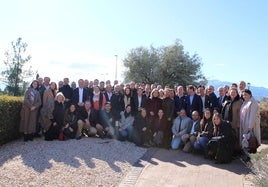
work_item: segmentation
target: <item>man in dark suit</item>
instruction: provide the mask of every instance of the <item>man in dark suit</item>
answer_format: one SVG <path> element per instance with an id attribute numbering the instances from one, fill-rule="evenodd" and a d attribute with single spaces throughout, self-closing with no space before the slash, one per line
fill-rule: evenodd
<path id="1" fill-rule="evenodd" d="M 214 86 L 210 85 L 208 87 L 208 94 L 210 102 L 210 108 L 212 112 L 214 108 L 218 107 L 218 100 L 216 94 L 214 93 L 215 89 L 214 91 Z"/>
<path id="2" fill-rule="evenodd" d="M 187 91 L 188 95 L 186 97 L 186 110 L 187 116 L 191 118 L 191 115 L 193 111 L 198 111 L 199 114 L 202 114 L 203 109 L 202 102 L 201 98 L 195 93 L 195 87 L 193 85 L 189 85 L 187 88 Z"/>
<path id="3" fill-rule="evenodd" d="M 222 104 L 224 103 L 228 96 L 226 96 L 224 87 L 219 87 L 218 90 L 219 97 L 217 99 L 218 103 L 218 107 L 220 112 L 221 113 L 223 106 Z"/>
<path id="4" fill-rule="evenodd" d="M 111 102 L 111 99 L 113 94 L 112 89 L 112 87 L 109 83 L 107 86 L 106 84 L 106 88 L 104 94 L 104 95 L 106 99 L 106 102 Z"/>
<path id="5" fill-rule="evenodd" d="M 175 98 L 174 97 L 175 107 L 175 111 L 178 115 L 178 113 L 182 108 L 186 109 L 186 94 L 185 96 L 183 86 L 178 86 L 177 88 L 177 92 Z"/>
<path id="6" fill-rule="evenodd" d="M 112 110 L 111 108 L 112 115 L 116 125 L 117 125 L 117 124 L 121 117 L 120 114 L 121 111 L 124 111 L 124 98 L 123 94 L 120 93 L 120 85 L 115 85 L 114 88 L 114 92 L 111 98 L 111 104 Z"/>
<path id="7" fill-rule="evenodd" d="M 199 132 L 201 132 L 200 123 L 200 117 L 198 111 L 193 111 L 192 114 L 192 121 L 190 125 L 188 127 L 186 131 L 186 134 L 183 135 L 182 139 L 184 143 L 184 146 L 183 151 L 186 152 L 191 152 L 193 149 L 194 142 L 196 141 L 196 138 Z"/>
<path id="8" fill-rule="evenodd" d="M 137 91 L 137 94 L 134 94 L 131 101 L 131 105 L 133 116 L 136 116 L 141 110 L 141 108 L 146 108 L 147 101 L 147 97 L 143 94 L 143 90 L 142 87 L 139 87 Z"/>
<path id="9" fill-rule="evenodd" d="M 79 79 L 78 83 L 79 87 L 76 88 L 73 92 L 73 96 L 72 101 L 75 105 L 79 107 L 83 107 L 86 100 L 89 100 L 89 96 L 88 92 L 84 87 L 84 81 L 83 79 Z"/>
<path id="10" fill-rule="evenodd" d="M 68 109 L 72 102 L 73 93 L 73 89 L 70 87 L 69 82 L 69 78 L 64 78 L 63 81 L 63 86 L 59 89 L 60 93 L 61 91 L 65 97 L 64 103 L 65 107 L 65 109 Z"/>
<path id="11" fill-rule="evenodd" d="M 210 99 L 209 96 L 205 94 L 205 86 L 201 85 L 199 85 L 197 89 L 198 89 L 197 92 L 200 97 L 202 101 L 202 110 L 203 112 L 206 108 L 210 108 L 212 112 L 213 110 L 214 109 L 209 107 L 211 107 Z M 201 119 L 203 117 L 203 113 L 201 113 L 200 115 Z"/>
<path id="12" fill-rule="evenodd" d="M 95 136 L 97 133 L 97 129 L 99 125 L 100 127 L 98 112 L 93 109 L 89 100 L 87 100 L 86 102 L 85 100 L 84 106 L 80 108 L 80 112 L 78 114 L 78 122 L 77 120 L 78 128 L 76 138 L 77 140 L 81 139 L 83 133 L 82 132 L 84 129 L 86 137 L 87 136 Z"/>

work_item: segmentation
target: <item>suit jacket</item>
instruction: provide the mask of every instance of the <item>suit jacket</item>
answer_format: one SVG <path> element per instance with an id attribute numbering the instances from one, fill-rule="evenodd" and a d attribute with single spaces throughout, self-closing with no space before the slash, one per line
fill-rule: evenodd
<path id="1" fill-rule="evenodd" d="M 111 110 L 113 117 L 114 120 L 117 121 L 121 118 L 120 113 L 120 112 L 124 110 L 124 96 L 120 93 L 116 93 L 118 94 L 113 94 L 111 98 L 111 108 L 112 106 Z"/>
<path id="2" fill-rule="evenodd" d="M 181 96 L 183 97 L 175 96 L 174 100 L 175 102 L 175 110 L 176 114 L 178 112 L 183 108 L 186 109 L 186 100 L 187 96 L 185 95 Z"/>
<path id="3" fill-rule="evenodd" d="M 214 94 L 216 93 L 211 93 L 210 95 L 209 93 L 210 107 L 212 111 L 215 107 L 218 107 L 218 100 L 216 95 Z"/>
<path id="4" fill-rule="evenodd" d="M 135 117 L 138 113 L 138 107 L 139 103 L 138 99 L 138 95 L 137 94 L 133 96 L 131 102 L 132 112 Z M 141 98 L 141 106 L 142 108 L 146 108 L 147 101 L 147 97 L 144 95 L 142 95 Z"/>
<path id="5" fill-rule="evenodd" d="M 85 109 L 86 108 L 81 109 L 78 113 L 78 120 L 82 120 L 84 123 L 87 118 L 89 120 L 90 124 L 92 127 L 96 127 L 96 124 L 100 123 L 99 120 L 99 116 L 98 111 L 97 111 L 92 108 L 91 107 L 90 115 L 88 115 L 88 113 Z"/>
<path id="6" fill-rule="evenodd" d="M 166 97 L 168 98 L 163 99 L 163 104 L 164 112 L 166 117 L 171 119 L 173 120 L 176 116 L 175 104 L 175 100 L 170 98 L 171 97 Z"/>
<path id="7" fill-rule="evenodd" d="M 111 102 L 112 95 L 109 99 L 108 94 L 106 91 L 103 93 L 105 97 L 107 102 Z M 112 94 L 113 96 L 113 93 Z"/>
<path id="8" fill-rule="evenodd" d="M 204 110 L 206 108 L 210 108 L 211 107 L 211 103 L 210 99 L 208 95 L 205 95 L 205 99 L 203 104 L 203 101 L 201 97 L 200 97 L 202 101 L 202 107 L 203 105 L 204 104 Z"/>
<path id="9" fill-rule="evenodd" d="M 198 121 L 196 121 L 194 128 L 194 134 L 197 135 L 200 131 L 201 133 L 200 121 L 199 119 Z M 191 125 L 188 125 L 186 132 L 186 134 L 190 134 L 192 129 L 192 127 L 194 123 L 193 119 L 190 124 Z"/>
<path id="10" fill-rule="evenodd" d="M 183 136 L 186 133 L 187 129 L 191 122 L 191 118 L 187 117 L 187 116 L 184 118 L 183 119 L 178 116 L 178 117 L 174 119 L 172 128 L 172 132 L 174 135 L 178 133 L 181 135 L 179 136 Z"/>
<path id="11" fill-rule="evenodd" d="M 192 112 L 194 111 L 198 111 L 200 115 L 201 113 L 202 115 L 203 109 L 202 101 L 200 97 L 201 96 L 199 96 L 196 94 L 194 94 L 193 100 L 191 105 L 190 101 L 190 97 L 188 94 L 186 97 L 186 112 L 188 117 L 191 117 Z"/>
<path id="12" fill-rule="evenodd" d="M 62 92 L 66 99 L 67 98 L 71 100 L 73 96 L 73 89 L 68 85 L 62 85 L 64 86 L 60 88 L 59 91 Z"/>
<path id="13" fill-rule="evenodd" d="M 73 91 L 73 96 L 72 100 L 75 105 L 77 105 L 79 102 L 79 87 L 77 88 Z M 88 89 L 83 88 L 83 95 L 82 102 L 86 102 L 84 101 L 89 100 L 89 94 L 87 90 Z"/>
<path id="14" fill-rule="evenodd" d="M 221 112 L 223 108 L 223 105 L 222 104 L 226 101 L 227 97 L 226 95 L 224 96 L 223 97 L 222 101 L 220 101 L 220 98 L 222 97 L 218 97 L 217 99 L 218 105 L 218 107 L 220 111 Z"/>

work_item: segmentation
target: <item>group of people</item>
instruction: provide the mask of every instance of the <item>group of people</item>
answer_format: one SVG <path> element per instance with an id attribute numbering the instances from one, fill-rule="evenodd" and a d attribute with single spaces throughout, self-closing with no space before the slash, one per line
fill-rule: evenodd
<path id="1" fill-rule="evenodd" d="M 174 149 L 181 149 L 186 152 L 202 151 L 205 157 L 215 159 L 219 162 L 229 162 L 233 154 L 241 152 L 241 143 L 243 135 L 250 132 L 256 136 L 259 144 L 261 144 L 260 133 L 260 115 L 259 107 L 250 90 L 246 89 L 246 84 L 243 80 L 236 84 L 228 85 L 218 88 L 218 98 L 212 85 L 206 87 L 202 85 L 196 86 L 188 85 L 185 92 L 183 86 L 177 86 L 173 89 L 168 85 L 163 86 L 154 84 L 139 83 L 119 84 L 115 80 L 113 86 L 109 80 L 105 82 L 97 79 L 91 81 L 79 79 L 77 88 L 75 82 L 69 85 L 69 79 L 65 78 L 58 83 L 51 82 L 49 77 L 35 79 L 26 91 L 24 97 L 24 104 L 22 108 L 20 130 L 24 135 L 24 141 L 33 140 L 35 135 L 44 134 L 45 140 L 50 141 L 56 139 L 62 140 L 75 139 L 79 140 L 83 137 L 115 138 L 122 141 L 131 141 L 140 146 L 156 146 Z"/>

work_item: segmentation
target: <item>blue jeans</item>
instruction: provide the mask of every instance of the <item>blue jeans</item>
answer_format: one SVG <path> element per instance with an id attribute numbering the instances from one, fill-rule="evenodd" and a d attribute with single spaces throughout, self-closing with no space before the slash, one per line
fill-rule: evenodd
<path id="1" fill-rule="evenodd" d="M 178 137 L 173 137 L 171 144 L 171 148 L 174 150 L 174 149 L 178 149 L 182 140 L 181 137 L 182 136 Z"/>
<path id="2" fill-rule="evenodd" d="M 119 130 L 120 135 L 124 138 L 130 139 L 133 131 L 133 126 L 132 125 L 128 125 L 127 128 L 120 131 Z"/>
<path id="3" fill-rule="evenodd" d="M 208 152 L 208 145 L 207 145 L 209 141 L 209 139 L 207 137 L 203 136 L 199 138 L 199 141 L 196 140 L 194 143 L 194 149 L 202 150 L 205 154 L 205 156 Z"/>

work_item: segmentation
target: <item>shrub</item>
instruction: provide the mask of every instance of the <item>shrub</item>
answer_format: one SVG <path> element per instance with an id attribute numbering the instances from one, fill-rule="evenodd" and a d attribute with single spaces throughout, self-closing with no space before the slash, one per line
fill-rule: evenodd
<path id="1" fill-rule="evenodd" d="M 260 106 L 261 124 L 261 135 L 262 139 L 268 139 L 268 104 L 261 104 Z"/>
<path id="2" fill-rule="evenodd" d="M 20 137 L 19 129 L 20 117 L 20 113 L 22 105 L 22 97 L 13 97 L 5 95 L 1 95 L 0 98 L 0 145 L 9 141 L 16 139 Z"/>

